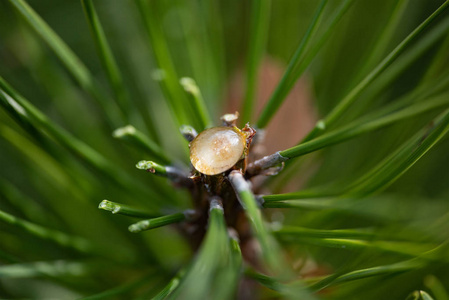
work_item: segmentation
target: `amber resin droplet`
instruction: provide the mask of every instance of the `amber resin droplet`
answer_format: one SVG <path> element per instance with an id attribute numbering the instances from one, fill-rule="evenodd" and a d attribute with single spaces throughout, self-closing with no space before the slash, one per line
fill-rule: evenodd
<path id="1" fill-rule="evenodd" d="M 246 144 L 246 136 L 238 129 L 234 127 L 214 127 L 201 132 L 190 144 L 190 159 L 192 164 L 197 171 L 206 175 L 216 175 L 225 172 L 234 166 L 242 157 Z"/>

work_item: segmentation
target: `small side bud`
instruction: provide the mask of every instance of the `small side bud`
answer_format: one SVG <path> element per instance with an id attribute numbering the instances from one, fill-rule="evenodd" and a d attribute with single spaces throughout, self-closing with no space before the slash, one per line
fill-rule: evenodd
<path id="1" fill-rule="evenodd" d="M 197 94 L 199 93 L 199 89 L 196 83 L 193 78 L 188 77 L 184 77 L 180 79 L 180 83 L 186 92 L 193 94 Z"/>
<path id="2" fill-rule="evenodd" d="M 136 133 L 136 129 L 135 127 L 131 125 L 127 125 L 127 126 L 119 128 L 113 131 L 112 136 L 115 138 L 121 138 L 124 136 L 132 135 Z"/>
<path id="3" fill-rule="evenodd" d="M 188 142 L 191 142 L 198 134 L 196 130 L 191 126 L 187 125 L 182 125 L 179 130 L 180 130 L 181 133 Z"/>

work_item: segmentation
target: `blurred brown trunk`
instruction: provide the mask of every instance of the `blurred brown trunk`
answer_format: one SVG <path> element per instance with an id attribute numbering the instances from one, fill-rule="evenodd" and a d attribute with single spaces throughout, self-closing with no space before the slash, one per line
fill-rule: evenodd
<path id="1" fill-rule="evenodd" d="M 282 105 L 266 128 L 264 141 L 261 145 L 257 145 L 257 149 L 251 149 L 252 153 L 257 155 L 256 159 L 273 153 L 277 151 L 286 149 L 295 145 L 313 128 L 317 120 L 317 116 L 313 104 L 313 97 L 310 83 L 306 75 L 299 80 L 292 89 Z M 255 109 L 252 120 L 256 120 L 284 74 L 285 68 L 279 63 L 272 59 L 267 57 L 262 63 L 259 72 L 255 103 Z M 241 109 L 245 91 L 245 75 L 244 70 L 238 70 L 230 81 L 227 105 L 224 109 L 225 113 L 238 111 Z M 306 179 L 302 178 L 287 186 L 287 190 L 295 190 L 299 189 Z M 249 120 L 240 120 L 245 123 Z"/>

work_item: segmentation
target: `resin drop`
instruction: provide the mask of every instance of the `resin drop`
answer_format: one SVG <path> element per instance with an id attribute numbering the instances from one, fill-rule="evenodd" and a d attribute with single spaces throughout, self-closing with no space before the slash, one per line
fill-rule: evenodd
<path id="1" fill-rule="evenodd" d="M 236 128 L 226 127 L 214 127 L 201 132 L 190 144 L 190 160 L 195 169 L 200 172 L 207 175 L 216 175 L 226 171 L 233 167 L 242 157 L 246 143 L 246 136 Z"/>

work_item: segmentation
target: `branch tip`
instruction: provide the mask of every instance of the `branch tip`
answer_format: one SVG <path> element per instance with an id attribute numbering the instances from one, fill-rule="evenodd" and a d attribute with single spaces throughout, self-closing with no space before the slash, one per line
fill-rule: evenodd
<path id="1" fill-rule="evenodd" d="M 255 195 L 255 198 L 259 206 L 259 207 L 263 207 L 263 205 L 265 202 L 264 197 L 263 199 L 263 195 Z"/>
<path id="2" fill-rule="evenodd" d="M 135 127 L 131 125 L 126 125 L 128 126 L 120 127 L 113 131 L 112 136 L 115 138 L 120 138 L 124 136 L 136 134 L 136 129 Z"/>
<path id="3" fill-rule="evenodd" d="M 238 119 L 239 115 L 240 114 L 236 111 L 235 113 L 231 114 L 227 114 L 223 115 L 220 119 L 222 120 L 223 124 L 223 126 L 227 126 L 231 127 L 236 126 L 236 123 Z"/>
<path id="4" fill-rule="evenodd" d="M 192 209 L 187 209 L 189 210 L 185 210 L 183 213 L 185 217 L 186 222 L 187 221 L 191 221 L 196 217 L 197 213 L 196 211 Z"/>
<path id="5" fill-rule="evenodd" d="M 180 79 L 180 83 L 186 92 L 193 94 L 197 94 L 199 93 L 199 89 L 194 79 L 189 77 L 184 77 Z"/>
<path id="6" fill-rule="evenodd" d="M 237 241 L 239 243 L 240 241 L 238 232 L 233 228 L 232 227 L 228 227 L 228 236 L 233 240 Z"/>
<path id="7" fill-rule="evenodd" d="M 315 124 L 317 125 L 315 125 L 317 129 L 324 130 L 326 129 L 326 124 L 324 120 L 320 120 Z"/>

